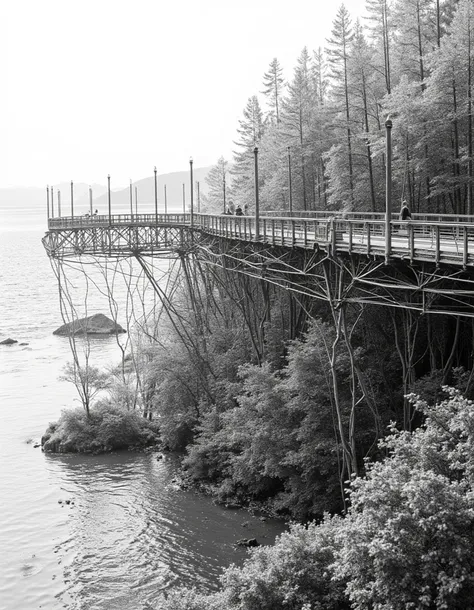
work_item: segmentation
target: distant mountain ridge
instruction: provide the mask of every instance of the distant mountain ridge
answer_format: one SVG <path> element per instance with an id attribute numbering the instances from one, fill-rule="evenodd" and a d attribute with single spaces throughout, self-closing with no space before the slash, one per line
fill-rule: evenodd
<path id="1" fill-rule="evenodd" d="M 46 185 L 44 188 L 28 187 L 0 188 L 0 209 L 5 213 L 16 210 L 46 212 L 47 200 Z M 157 175 L 158 195 L 158 207 L 160 213 L 164 212 L 164 187 L 166 184 L 168 210 L 182 210 L 183 190 L 183 183 L 185 187 L 186 207 L 190 205 L 190 171 L 185 171 Z M 138 212 L 154 211 L 155 191 L 154 175 L 132 183 L 133 209 L 135 213 L 135 187 L 138 195 Z M 129 186 L 115 190 L 111 183 L 111 201 L 112 213 L 127 213 L 130 209 L 130 190 Z M 82 215 L 89 211 L 89 184 L 81 183 L 74 183 L 74 214 Z M 55 216 L 58 214 L 57 201 L 58 190 L 61 194 L 61 215 L 66 216 L 70 215 L 70 182 L 53 185 L 54 195 Z M 108 199 L 107 186 L 100 184 L 92 184 L 93 202 L 93 209 L 98 209 L 100 213 L 105 214 L 108 210 Z M 208 189 L 205 179 L 212 166 L 193 169 L 194 199 L 196 206 L 198 198 L 197 187 L 198 181 L 200 194 L 206 194 Z"/>
<path id="2" fill-rule="evenodd" d="M 186 207 L 190 206 L 190 171 L 184 171 L 157 175 L 157 195 L 159 212 L 163 214 L 165 205 L 164 188 L 166 184 L 167 205 L 168 210 L 182 210 L 183 202 L 183 183 L 184 187 Z M 155 185 L 154 176 L 150 176 L 132 183 L 132 205 L 134 214 L 137 207 L 138 213 L 154 211 L 155 193 Z M 111 203 L 112 213 L 128 213 L 130 209 L 130 186 L 111 192 Z M 205 179 L 212 167 L 204 167 L 193 170 L 194 194 L 194 202 L 196 206 L 198 201 L 197 182 L 199 182 L 199 189 L 200 197 L 209 191 Z M 108 212 L 108 194 L 106 190 L 101 196 L 93 198 L 93 208 L 98 210 L 100 215 Z M 89 200 L 88 195 L 78 200 L 77 209 L 78 214 L 85 214 L 89 209 Z"/>

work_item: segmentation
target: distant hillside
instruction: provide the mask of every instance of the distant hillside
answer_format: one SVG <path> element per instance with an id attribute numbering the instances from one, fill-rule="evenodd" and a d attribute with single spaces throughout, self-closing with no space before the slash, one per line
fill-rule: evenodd
<path id="1" fill-rule="evenodd" d="M 166 184 L 168 210 L 182 210 L 183 182 L 185 186 L 186 207 L 190 206 L 190 176 L 189 171 L 157 175 L 158 209 L 160 213 L 164 212 L 164 188 Z M 135 182 L 132 184 L 133 208 L 135 213 L 135 188 L 137 189 L 138 213 L 153 212 L 154 208 L 155 195 L 154 176 L 151 176 Z M 128 213 L 130 209 L 130 188 L 125 188 L 111 193 L 111 201 L 112 213 Z M 195 185 L 194 194 L 194 202 L 197 207 L 197 193 L 196 182 L 199 182 L 199 189 L 201 194 L 206 194 L 208 190 L 205 179 L 211 167 L 193 169 L 193 180 Z M 107 190 L 98 196 L 93 189 L 93 208 L 98 210 L 100 215 L 108 212 L 108 197 Z M 77 199 L 75 206 L 78 214 L 85 214 L 89 209 L 89 197 L 88 192 L 82 197 Z"/>

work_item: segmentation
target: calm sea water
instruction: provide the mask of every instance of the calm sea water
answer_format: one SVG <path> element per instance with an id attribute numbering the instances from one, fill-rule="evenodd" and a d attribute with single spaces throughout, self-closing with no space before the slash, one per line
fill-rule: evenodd
<path id="1" fill-rule="evenodd" d="M 214 505 L 210 499 L 178 488 L 173 481 L 176 465 L 175 458 L 157 459 L 156 455 L 118 453 L 105 456 L 50 456 L 35 447 L 48 423 L 57 419 L 62 409 L 77 405 L 74 387 L 57 379 L 70 356 L 68 340 L 51 334 L 62 323 L 56 279 L 41 244 L 44 227 L 43 218 L 25 207 L 16 218 L 5 219 L 0 229 L 0 340 L 10 337 L 20 342 L 0 349 L 0 610 L 68 609 L 73 610 L 136 610 L 151 608 L 159 591 L 174 584 L 187 584 L 213 589 L 224 566 L 245 560 L 246 551 L 234 545 L 242 537 L 256 537 L 263 543 L 271 543 L 284 528 L 281 523 L 262 520 L 245 512 L 224 509 Z M 119 351 L 114 338 L 92 344 L 92 361 L 100 366 L 118 361 Z M 107 312 L 107 305 L 98 292 L 90 290 L 87 313 Z M 81 295 L 81 273 L 69 272 L 77 291 Z M 116 291 L 119 300 L 123 290 L 119 286 Z"/>

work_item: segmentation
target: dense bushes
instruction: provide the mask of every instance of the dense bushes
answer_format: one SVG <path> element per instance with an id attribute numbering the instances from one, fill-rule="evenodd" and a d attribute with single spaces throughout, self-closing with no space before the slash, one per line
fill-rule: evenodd
<path id="1" fill-rule="evenodd" d="M 389 453 L 385 460 L 368 464 L 366 476 L 354 480 L 351 486 L 351 506 L 346 517 L 326 517 L 320 524 L 295 525 L 272 546 L 255 549 L 242 568 L 230 567 L 222 578 L 222 591 L 208 596 L 194 591 L 174 591 L 158 600 L 157 610 L 199 610 L 223 608 L 227 610 L 333 610 L 377 608 L 391 610 L 414 608 L 461 610 L 473 608 L 474 590 L 474 558 L 472 554 L 474 539 L 474 405 L 454 390 L 449 390 L 447 399 L 433 407 L 420 400 L 415 406 L 426 418 L 425 426 L 412 433 L 396 431 L 394 427 L 380 448 Z"/>
<path id="2" fill-rule="evenodd" d="M 287 349 L 286 366 L 276 370 L 267 362 L 260 366 L 247 364 L 239 368 L 238 383 L 234 384 L 235 400 L 220 412 L 215 408 L 204 414 L 196 431 L 196 439 L 188 448 L 188 456 L 183 462 L 190 476 L 197 481 L 204 480 L 213 484 L 220 500 L 228 500 L 233 496 L 242 501 L 245 497 L 261 501 L 269 501 L 272 508 L 299 520 L 322 516 L 325 511 L 335 512 L 343 508 L 340 482 L 342 458 L 335 421 L 332 381 L 329 377 L 326 350 L 335 334 L 329 325 L 315 320 L 300 340 L 291 342 Z M 342 348 L 337 355 L 337 366 L 342 380 L 338 389 L 341 412 L 341 426 L 348 428 L 351 417 L 351 397 L 347 381 L 350 377 L 350 364 Z M 357 428 L 353 436 L 363 456 L 374 443 L 375 435 L 371 412 L 364 403 L 359 405 L 357 415 Z"/>
<path id="3" fill-rule="evenodd" d="M 158 429 L 156 424 L 145 419 L 137 412 L 125 410 L 114 406 L 107 402 L 101 402 L 91 410 L 89 417 L 83 408 L 68 409 L 63 411 L 58 422 L 50 424 L 42 439 L 42 447 L 45 452 L 92 452 L 96 453 L 122 449 L 141 448 L 156 444 L 158 440 Z"/>

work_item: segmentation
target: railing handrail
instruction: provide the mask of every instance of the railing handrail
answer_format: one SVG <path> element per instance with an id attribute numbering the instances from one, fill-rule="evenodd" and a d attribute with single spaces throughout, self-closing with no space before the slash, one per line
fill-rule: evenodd
<path id="1" fill-rule="evenodd" d="M 49 251 L 53 251 L 56 246 L 73 254 L 89 251 L 100 252 L 106 248 L 108 254 L 144 250 L 153 252 L 163 244 L 168 248 L 175 244 L 185 244 L 192 232 L 198 231 L 228 239 L 252 242 L 257 241 L 288 248 L 296 247 L 309 248 L 321 247 L 334 254 L 339 253 L 385 257 L 386 262 L 392 257 L 433 262 L 437 264 L 444 262 L 465 266 L 474 266 L 474 222 L 460 222 L 461 217 L 432 215 L 431 221 L 415 217 L 406 221 L 395 218 L 390 222 L 391 239 L 387 241 L 385 218 L 375 219 L 369 215 L 365 217 L 330 216 L 314 218 L 260 216 L 257 228 L 255 216 L 234 216 L 222 214 L 194 214 L 192 226 L 190 213 L 175 212 L 167 214 L 159 213 L 132 214 L 128 213 L 109 215 L 49 218 Z M 113 239 L 106 233 L 126 226 L 136 230 L 119 231 Z M 90 240 L 83 242 L 80 232 L 90 230 Z M 62 230 L 71 232 L 66 239 L 56 239 Z M 94 228 L 101 229 L 95 233 Z"/>
<path id="2" fill-rule="evenodd" d="M 65 216 L 48 219 L 48 228 L 52 229 L 57 228 L 91 227 L 101 224 L 131 224 L 164 222 L 185 225 L 190 224 L 190 213 L 153 213 L 137 214 L 123 213 L 110 215 L 84 216 Z M 329 216 L 308 218 L 291 216 L 262 216 L 259 220 L 260 226 L 265 222 L 273 222 L 295 224 L 327 224 L 333 222 L 339 224 L 344 223 L 354 225 L 368 224 L 376 226 L 384 225 L 384 219 L 374 219 L 370 213 L 367 217 L 361 216 L 356 218 L 342 215 L 333 216 Z M 391 220 L 391 224 L 396 225 L 400 224 L 421 227 L 427 227 L 434 226 L 450 228 L 474 227 L 474 216 L 453 215 L 452 221 L 448 215 L 442 216 L 447 220 L 434 220 L 440 218 L 440 215 L 432 214 L 429 222 L 414 215 L 412 219 L 403 221 L 397 218 Z M 222 214 L 206 214 L 198 213 L 193 215 L 196 220 L 195 227 L 209 224 L 208 222 L 200 223 L 200 219 L 219 219 L 223 223 L 241 222 L 245 219 L 254 221 L 255 217 L 251 216 L 233 216 Z M 472 218 L 473 222 L 468 222 L 466 218 Z"/>

